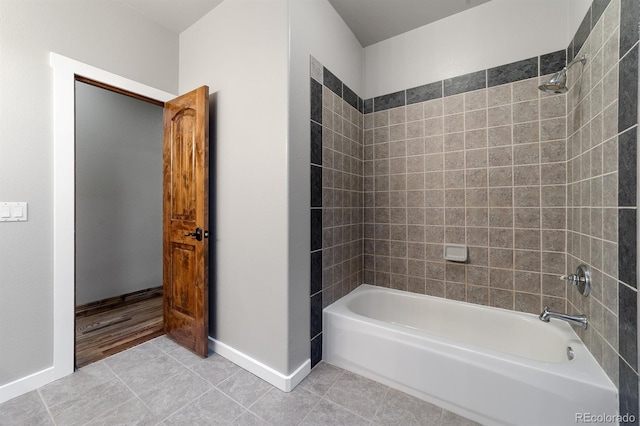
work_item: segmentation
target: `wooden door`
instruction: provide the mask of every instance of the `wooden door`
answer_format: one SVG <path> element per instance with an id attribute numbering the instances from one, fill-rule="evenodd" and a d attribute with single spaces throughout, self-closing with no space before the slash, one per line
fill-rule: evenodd
<path id="1" fill-rule="evenodd" d="M 164 104 L 164 118 L 163 249 L 164 328 L 168 336 L 201 356 L 206 357 L 208 353 L 208 175 L 208 87 L 204 86 Z"/>

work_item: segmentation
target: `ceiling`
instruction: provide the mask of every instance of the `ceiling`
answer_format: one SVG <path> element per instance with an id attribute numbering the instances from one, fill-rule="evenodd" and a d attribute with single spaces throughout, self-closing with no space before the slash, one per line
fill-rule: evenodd
<path id="1" fill-rule="evenodd" d="M 367 46 L 455 14 L 487 2 L 491 0 L 329 0 L 359 41 L 363 47 Z M 148 18 L 176 33 L 181 33 L 224 0 L 119 0 L 124 4 L 136 10 Z"/>
<path id="2" fill-rule="evenodd" d="M 134 9 L 151 20 L 178 34 L 185 30 L 222 2 L 224 0 L 119 0 L 124 4 Z"/>
<path id="3" fill-rule="evenodd" d="M 328 0 L 330 2 L 352 31 L 363 47 L 365 47 L 455 14 L 487 2 L 490 0 Z"/>

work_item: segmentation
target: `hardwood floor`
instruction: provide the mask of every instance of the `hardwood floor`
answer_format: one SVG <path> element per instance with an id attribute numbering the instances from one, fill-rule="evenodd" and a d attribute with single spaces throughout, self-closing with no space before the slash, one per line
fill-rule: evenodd
<path id="1" fill-rule="evenodd" d="M 125 301 L 117 306 L 106 306 L 94 307 L 88 310 L 84 307 L 78 307 L 76 315 L 76 339 L 75 350 L 76 368 L 81 367 L 109 356 L 156 337 L 164 334 L 163 327 L 162 294 L 157 292 L 142 300 Z"/>

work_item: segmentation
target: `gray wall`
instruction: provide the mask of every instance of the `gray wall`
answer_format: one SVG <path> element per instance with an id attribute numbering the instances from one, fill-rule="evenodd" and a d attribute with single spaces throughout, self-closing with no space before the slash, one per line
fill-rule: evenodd
<path id="1" fill-rule="evenodd" d="M 210 239 L 210 250 L 215 250 L 216 282 L 210 289 L 210 297 L 216 301 L 210 336 L 285 375 L 299 367 L 301 356 L 290 356 L 296 346 L 307 347 L 290 337 L 287 247 L 288 203 L 286 162 L 287 118 L 287 1 L 226 0 L 180 35 L 180 67 L 179 90 L 182 94 L 205 83 L 215 98 L 215 108 L 211 113 L 215 127 L 209 139 L 215 141 L 215 175 L 215 195 L 217 206 L 215 216 L 216 240 Z M 253 66 L 260 62 L 259 73 Z"/>
<path id="2" fill-rule="evenodd" d="M 53 102 L 52 69 L 49 65 L 49 55 L 51 51 L 169 92 L 177 93 L 178 77 L 178 36 L 150 21 L 119 2 L 67 1 L 63 2 L 9 1 L 2 0 L 0 4 L 0 100 L 0 164 L 0 201 L 29 201 L 29 222 L 3 223 L 0 229 L 1 250 L 0 265 L 0 342 L 0 386 L 52 366 L 53 361 L 53 153 Z"/>
<path id="3" fill-rule="evenodd" d="M 76 306 L 95 301 L 162 285 L 162 111 L 162 107 L 80 82 L 76 82 Z"/>

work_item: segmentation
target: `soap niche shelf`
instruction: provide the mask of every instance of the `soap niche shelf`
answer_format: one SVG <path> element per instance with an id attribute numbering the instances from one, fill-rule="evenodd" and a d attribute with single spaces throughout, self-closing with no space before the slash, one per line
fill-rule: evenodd
<path id="1" fill-rule="evenodd" d="M 466 245 L 454 244 L 444 244 L 444 259 L 446 260 L 458 262 L 466 262 L 468 250 Z"/>

